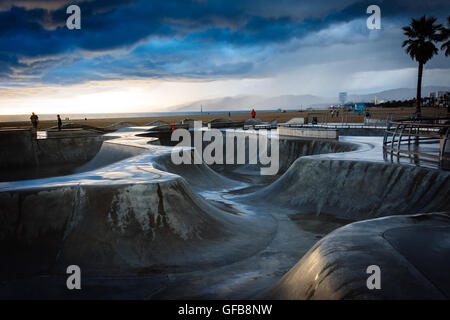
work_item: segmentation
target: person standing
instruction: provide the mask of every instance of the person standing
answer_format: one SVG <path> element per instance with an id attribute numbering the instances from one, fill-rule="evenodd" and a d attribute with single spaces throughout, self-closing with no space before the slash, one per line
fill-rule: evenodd
<path id="1" fill-rule="evenodd" d="M 256 114 L 255 110 L 253 108 L 251 112 L 251 117 L 254 118 L 255 118 Z"/>
<path id="2" fill-rule="evenodd" d="M 32 125 L 34 130 L 37 131 L 39 119 L 37 115 L 33 112 L 32 113 L 32 114 L 30 118 Z"/>
<path id="3" fill-rule="evenodd" d="M 33 112 L 30 118 L 32 126 L 32 134 L 36 139 L 37 135 L 37 131 L 39 119 L 37 115 Z"/>
<path id="4" fill-rule="evenodd" d="M 61 131 L 62 125 L 62 121 L 59 114 L 57 116 L 58 130 L 59 131 Z"/>

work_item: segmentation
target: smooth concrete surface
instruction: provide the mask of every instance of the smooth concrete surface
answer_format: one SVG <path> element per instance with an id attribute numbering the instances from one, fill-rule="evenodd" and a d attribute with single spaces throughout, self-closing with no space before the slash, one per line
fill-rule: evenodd
<path id="1" fill-rule="evenodd" d="M 82 136 L 66 137 L 55 139 L 35 139 L 31 130 L 13 130 L 9 131 L 2 130 L 0 133 L 0 169 L 28 168 L 40 166 L 45 166 L 69 163 L 81 163 L 89 160 L 96 155 L 103 141 L 102 137 L 97 135 L 91 136 Z"/>
<path id="2" fill-rule="evenodd" d="M 264 297 L 271 299 L 310 299 L 315 300 L 336 299 L 450 299 L 450 277 L 449 273 L 450 259 L 450 216 L 445 214 L 421 215 L 394 216 L 353 223 L 334 231 L 316 244 Z M 368 289 L 367 280 L 374 272 L 367 273 L 367 268 L 372 265 L 380 267 L 380 289 Z"/>
<path id="3" fill-rule="evenodd" d="M 35 139 L 31 130 L 9 130 L 7 131 L 0 131 L 0 181 L 4 181 L 24 179 L 28 179 L 36 177 L 42 177 L 66 173 L 64 174 L 72 173 L 75 168 L 90 160 L 98 153 L 103 142 L 103 137 L 97 135 L 68 137 L 41 139 Z"/>
<path id="4" fill-rule="evenodd" d="M 80 135 L 68 136 L 68 133 L 74 130 L 65 130 L 62 137 L 54 138 L 34 139 L 31 130 L 0 131 L 0 143 L 2 147 L 0 153 L 0 167 L 2 171 L 0 175 L 0 181 L 26 180 L 73 174 L 96 169 L 145 152 L 148 148 L 147 141 L 155 138 L 144 140 L 140 138 L 135 138 L 136 132 L 140 132 L 151 127 L 123 128 L 114 133 L 103 135 Z"/>
<path id="5" fill-rule="evenodd" d="M 447 210 L 448 206 L 448 173 L 438 170 L 407 165 L 391 165 L 379 154 L 381 141 L 378 137 L 340 137 L 339 141 L 280 139 L 280 172 L 270 179 L 259 176 L 259 166 L 245 165 L 226 166 L 188 165 L 174 166 L 170 158 L 173 147 L 152 144 L 156 139 L 142 136 L 150 127 L 122 129 L 107 135 L 98 153 L 75 174 L 31 180 L 0 182 L 0 249 L 1 255 L 0 298 L 62 299 L 169 299 L 184 298 L 207 299 L 248 299 L 264 297 L 297 262 L 322 238 L 334 230 L 351 222 L 392 214 L 407 214 Z M 65 267 L 72 264 L 81 266 L 83 291 L 67 291 Z M 414 261 L 421 261 L 421 255 L 407 252 L 408 246 L 404 240 L 388 233 L 391 242 Z M 446 262 L 438 254 L 424 254 L 424 259 L 437 259 L 444 269 Z M 365 252 L 357 252 L 354 259 L 365 258 Z M 336 294 L 326 298 L 353 298 Z M 266 139 L 279 139 L 272 131 Z M 419 229 L 426 220 L 416 219 Z M 432 290 L 427 292 L 430 298 L 437 297 Z M 422 263 L 423 271 L 430 266 Z"/>
<path id="6" fill-rule="evenodd" d="M 346 160 L 334 160 L 310 157 L 297 159 L 284 175 L 272 184 L 246 197 L 249 203 L 257 203 L 264 206 L 289 208 L 299 213 L 313 213 L 331 215 L 339 218 L 360 220 L 396 214 L 407 214 L 413 212 L 423 212 L 450 211 L 450 173 L 424 168 L 403 165 Z"/>

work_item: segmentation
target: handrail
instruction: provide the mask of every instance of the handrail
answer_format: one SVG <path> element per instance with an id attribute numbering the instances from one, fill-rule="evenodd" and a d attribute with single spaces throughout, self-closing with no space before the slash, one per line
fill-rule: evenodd
<path id="1" fill-rule="evenodd" d="M 403 122 L 393 121 L 392 124 L 410 125 L 415 126 L 433 127 L 450 127 L 450 124 L 443 124 L 435 123 L 431 124 L 427 123 L 421 123 L 407 122 Z"/>
<path id="2" fill-rule="evenodd" d="M 449 146 L 450 134 L 450 123 L 438 123 L 435 121 L 450 120 L 450 118 L 411 118 L 402 120 L 396 119 L 388 122 L 383 140 L 384 157 L 388 152 L 392 158 L 395 155 L 398 159 L 408 157 L 403 154 L 409 155 L 409 158 L 414 157 L 414 163 L 420 163 L 420 161 L 433 162 L 437 163 L 441 169 L 450 170 L 450 152 L 446 150 Z M 439 153 L 436 147 L 436 152 L 430 151 L 426 152 L 418 148 L 421 144 L 431 144 L 439 144 Z M 436 160 L 429 160 L 429 158 L 434 159 Z"/>

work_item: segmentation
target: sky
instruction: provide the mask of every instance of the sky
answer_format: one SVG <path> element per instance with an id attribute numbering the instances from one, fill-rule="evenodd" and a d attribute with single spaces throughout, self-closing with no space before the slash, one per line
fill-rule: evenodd
<path id="1" fill-rule="evenodd" d="M 401 28 L 424 14 L 435 16 L 439 23 L 445 23 L 450 11 L 450 2 L 446 0 L 413 1 L 407 0 L 369 1 L 337 0 L 240 0 L 86 0 L 78 1 L 56 0 L 0 0 L 0 114 L 63 113 L 148 112 L 171 110 L 171 107 L 199 100 L 242 95 L 276 96 L 288 94 L 299 95 L 308 94 L 337 98 L 339 91 L 346 91 L 350 94 L 362 94 L 397 88 L 415 88 L 417 80 L 417 65 L 404 51 L 400 44 L 406 39 Z M 450 86 L 450 59 L 441 53 L 425 65 L 423 85 Z M 72 4 L 79 5 L 81 12 L 81 29 L 69 30 L 66 25 L 67 7 Z M 381 10 L 381 30 L 369 30 L 366 25 L 368 5 L 378 5 Z"/>

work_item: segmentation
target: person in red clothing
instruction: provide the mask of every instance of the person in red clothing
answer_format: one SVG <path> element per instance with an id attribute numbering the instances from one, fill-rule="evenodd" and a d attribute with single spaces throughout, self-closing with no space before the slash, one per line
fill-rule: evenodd
<path id="1" fill-rule="evenodd" d="M 254 109 L 252 109 L 251 114 L 252 118 L 255 118 L 256 114 L 256 113 Z"/>

